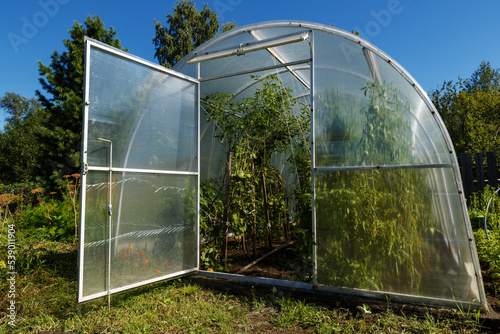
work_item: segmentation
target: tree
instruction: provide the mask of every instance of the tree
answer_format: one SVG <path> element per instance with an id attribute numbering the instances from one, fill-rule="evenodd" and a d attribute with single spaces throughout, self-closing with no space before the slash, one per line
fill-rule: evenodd
<path id="1" fill-rule="evenodd" d="M 118 49 L 122 49 L 120 42 L 116 37 L 116 33 L 113 27 L 107 30 L 100 18 L 88 16 L 83 25 L 75 21 L 73 28 L 69 31 L 70 39 L 64 39 L 63 43 L 66 49 L 62 54 L 55 51 L 51 57 L 51 64 L 47 66 L 39 62 L 39 82 L 48 95 L 44 95 L 39 91 L 35 92 L 46 111 L 39 136 L 40 146 L 40 158 L 37 165 L 36 174 L 51 185 L 56 185 L 63 175 L 79 172 L 81 143 L 84 67 L 84 40 L 85 36 L 104 42 Z"/>
<path id="2" fill-rule="evenodd" d="M 7 121 L 3 133 L 0 133 L 0 183 L 9 184 L 17 182 L 25 182 L 30 180 L 32 176 L 32 171 L 35 165 L 37 156 L 39 155 L 39 146 L 35 134 L 39 129 L 42 110 L 40 102 L 35 98 L 29 99 L 12 92 L 6 92 L 4 96 L 0 101 L 0 108 L 2 108 L 8 113 Z"/>
<path id="3" fill-rule="evenodd" d="M 194 2 L 189 0 L 183 0 L 176 3 L 173 14 L 166 15 L 167 23 L 168 27 L 164 27 L 160 21 L 155 20 L 156 35 L 153 39 L 156 51 L 154 56 L 161 65 L 171 68 L 185 56 L 197 47 L 213 37 L 221 30 L 223 32 L 233 28 L 237 25 L 231 22 L 222 25 L 222 29 L 219 29 L 218 15 L 205 4 L 202 11 L 197 10 Z"/>
<path id="4" fill-rule="evenodd" d="M 500 70 L 492 68 L 489 62 L 483 62 L 468 80 L 459 78 L 457 83 L 450 81 L 444 82 L 441 88 L 431 91 L 429 95 L 441 116 L 446 126 L 455 147 L 456 153 L 470 153 L 500 150 Z"/>

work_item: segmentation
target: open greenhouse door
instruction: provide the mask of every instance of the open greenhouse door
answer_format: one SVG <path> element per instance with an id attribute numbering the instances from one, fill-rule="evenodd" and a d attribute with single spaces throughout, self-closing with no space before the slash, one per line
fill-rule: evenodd
<path id="1" fill-rule="evenodd" d="M 85 95 L 83 140 L 82 151 L 83 167 L 82 178 L 78 300 L 81 302 L 154 282 L 198 271 L 199 207 L 199 159 L 199 81 L 90 39 L 85 39 Z"/>

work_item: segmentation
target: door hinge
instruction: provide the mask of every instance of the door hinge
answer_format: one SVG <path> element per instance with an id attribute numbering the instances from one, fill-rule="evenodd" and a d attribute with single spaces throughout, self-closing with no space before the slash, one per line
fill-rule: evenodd
<path id="1" fill-rule="evenodd" d="M 83 163 L 83 175 L 87 175 L 88 173 L 88 165 L 87 163 Z"/>

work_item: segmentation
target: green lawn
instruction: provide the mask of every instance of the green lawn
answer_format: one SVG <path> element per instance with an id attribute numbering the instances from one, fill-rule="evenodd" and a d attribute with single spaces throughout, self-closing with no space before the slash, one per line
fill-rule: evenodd
<path id="1" fill-rule="evenodd" d="M 8 284 L 2 284 L 0 292 L 1 299 L 0 306 L 2 320 L 0 333 L 60 333 L 65 332 L 88 333 L 332 333 L 340 332 L 406 333 L 475 333 L 492 331 L 500 322 L 494 322 L 478 312 L 470 311 L 430 309 L 417 315 L 411 312 L 396 311 L 388 305 L 371 309 L 373 313 L 362 316 L 359 311 L 336 304 L 327 306 L 295 298 L 274 288 L 247 291 L 240 293 L 224 289 L 212 289 L 193 282 L 190 277 L 157 284 L 112 296 L 111 312 L 108 311 L 106 298 L 82 304 L 76 304 L 76 253 L 76 246 L 57 242 L 31 242 L 23 245 L 19 253 L 18 270 L 15 289 L 16 314 L 15 327 L 9 326 L 6 311 L 9 304 Z M 7 280 L 5 267 L 2 271 L 2 281 Z"/>

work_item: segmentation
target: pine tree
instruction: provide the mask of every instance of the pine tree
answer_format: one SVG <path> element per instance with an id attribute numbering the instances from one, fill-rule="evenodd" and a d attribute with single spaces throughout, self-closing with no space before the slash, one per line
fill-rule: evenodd
<path id="1" fill-rule="evenodd" d="M 116 33 L 113 27 L 106 29 L 104 24 L 99 17 L 88 16 L 83 25 L 75 21 L 73 27 L 69 32 L 70 38 L 62 40 L 66 50 L 61 54 L 55 50 L 51 57 L 51 64 L 47 66 L 39 62 L 39 81 L 47 94 L 37 91 L 36 93 L 46 113 L 41 125 L 41 131 L 38 136 L 40 144 L 40 157 L 35 170 L 36 175 L 48 183 L 47 186 L 52 187 L 56 186 L 62 175 L 76 173 L 80 170 L 81 150 L 82 117 L 84 74 L 84 40 L 85 36 L 101 41 L 118 49 L 122 49 L 120 42 L 116 37 Z"/>

